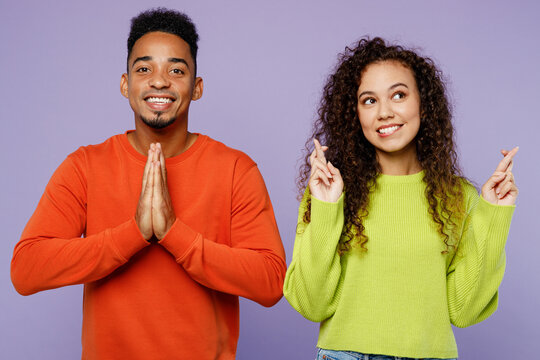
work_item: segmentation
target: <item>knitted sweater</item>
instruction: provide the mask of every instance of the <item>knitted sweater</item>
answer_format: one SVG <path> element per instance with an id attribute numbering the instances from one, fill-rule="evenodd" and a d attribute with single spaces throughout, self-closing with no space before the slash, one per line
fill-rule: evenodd
<path id="1" fill-rule="evenodd" d="M 82 147 L 67 158 L 54 173 L 34 214 L 28 223 L 15 249 L 12 264 L 12 280 L 17 290 L 25 295 L 62 286 L 84 283 L 83 327 L 82 332 L 83 359 L 234 359 L 239 331 L 239 311 L 238 296 L 246 297 L 266 306 L 271 306 L 280 299 L 285 271 L 285 256 L 267 190 L 255 163 L 246 155 L 201 134 L 185 153 L 166 159 L 169 191 L 177 219 L 163 239 L 151 244 L 144 240 L 134 220 L 146 158 L 130 146 L 126 133 L 111 138 L 99 145 Z"/>
<path id="2" fill-rule="evenodd" d="M 318 346 L 327 349 L 418 358 L 457 358 L 457 348 L 451 326 L 465 327 L 484 320 L 496 310 L 499 286 L 505 270 L 505 246 L 514 207 L 492 205 L 480 197 L 472 185 L 464 184 L 466 215 L 461 226 L 461 237 L 457 252 L 442 253 L 446 248 L 429 213 L 422 172 L 413 175 L 401 176 L 380 175 L 370 195 L 369 214 L 363 221 L 368 239 L 367 252 L 363 253 L 357 247 L 340 257 L 336 251 L 344 223 L 343 196 L 335 203 L 326 203 L 311 196 L 311 223 L 305 224 L 302 220 L 305 208 L 306 196 L 300 206 L 297 231 L 292 260 L 285 278 L 284 295 L 292 306 L 307 319 L 321 323 Z"/>

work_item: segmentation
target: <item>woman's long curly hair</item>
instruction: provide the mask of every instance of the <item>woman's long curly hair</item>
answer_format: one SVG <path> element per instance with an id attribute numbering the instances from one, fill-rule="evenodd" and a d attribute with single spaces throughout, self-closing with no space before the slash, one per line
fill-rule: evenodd
<path id="1" fill-rule="evenodd" d="M 463 212 L 463 202 L 462 175 L 458 165 L 454 142 L 454 131 L 451 119 L 451 113 L 441 72 L 436 68 L 433 61 L 401 46 L 387 45 L 383 39 L 377 37 L 373 39 L 361 39 L 353 48 L 347 47 L 339 57 L 339 62 L 334 73 L 330 75 L 325 86 L 311 137 L 306 142 L 304 162 L 300 169 L 298 184 L 299 191 L 303 193 L 310 175 L 311 166 L 309 160 L 313 139 L 318 139 L 321 143 L 329 147 L 325 154 L 326 158 L 340 170 L 344 183 L 344 210 L 345 224 L 338 248 L 340 255 L 352 249 L 353 239 L 358 239 L 358 244 L 362 250 L 367 250 L 366 244 L 368 240 L 362 220 L 368 215 L 369 194 L 375 185 L 377 176 L 381 173 L 374 146 L 364 136 L 357 112 L 357 93 L 363 72 L 368 65 L 385 61 L 395 61 L 410 69 L 414 75 L 420 97 L 420 129 L 415 139 L 417 156 L 424 173 L 423 180 L 426 184 L 425 194 L 429 205 L 429 212 L 441 235 L 446 246 L 444 253 L 457 245 L 452 239 Z M 311 202 L 308 196 L 303 222 L 309 224 L 311 216 Z"/>

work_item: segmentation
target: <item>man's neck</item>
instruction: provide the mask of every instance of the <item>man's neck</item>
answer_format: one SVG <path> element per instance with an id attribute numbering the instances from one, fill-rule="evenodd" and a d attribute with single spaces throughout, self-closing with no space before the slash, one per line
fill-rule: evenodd
<path id="1" fill-rule="evenodd" d="M 175 123 L 163 129 L 155 129 L 151 128 L 146 125 L 136 121 L 136 130 L 127 134 L 128 139 L 131 145 L 140 153 L 146 156 L 150 147 L 150 144 L 159 142 L 161 144 L 165 158 L 176 156 L 184 152 L 194 143 L 198 136 L 187 131 L 187 122 L 177 124 Z"/>

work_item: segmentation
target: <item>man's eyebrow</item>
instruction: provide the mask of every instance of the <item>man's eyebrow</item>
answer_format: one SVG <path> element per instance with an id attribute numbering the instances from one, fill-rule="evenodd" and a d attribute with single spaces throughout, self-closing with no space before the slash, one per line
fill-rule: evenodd
<path id="1" fill-rule="evenodd" d="M 137 62 L 142 61 L 148 61 L 152 60 L 152 57 L 150 56 L 141 56 L 143 57 L 139 57 L 135 59 L 132 65 L 132 68 Z"/>
<path id="2" fill-rule="evenodd" d="M 168 58 L 169 63 L 170 62 L 177 63 L 181 63 L 185 64 L 188 68 L 189 70 L 189 66 L 186 60 L 182 58 Z"/>
<path id="3" fill-rule="evenodd" d="M 177 63 L 181 63 L 185 64 L 188 68 L 189 70 L 189 65 L 185 59 L 181 58 L 176 58 L 172 57 L 174 58 L 167 58 L 168 62 Z M 153 60 L 152 56 L 143 56 L 135 59 L 132 65 L 132 68 L 137 62 L 142 61 L 149 61 Z"/>

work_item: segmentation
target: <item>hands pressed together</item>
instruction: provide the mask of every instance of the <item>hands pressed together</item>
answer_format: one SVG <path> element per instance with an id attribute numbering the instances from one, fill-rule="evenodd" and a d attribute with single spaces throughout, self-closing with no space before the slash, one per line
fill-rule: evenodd
<path id="1" fill-rule="evenodd" d="M 145 166 L 142 183 L 142 188 L 135 216 L 135 219 L 141 233 L 146 241 L 150 241 L 154 235 L 159 241 L 163 238 L 170 228 L 176 219 L 168 189 L 167 182 L 167 175 L 165 161 L 160 142 L 155 144 L 151 144 L 148 153 L 148 159 Z"/>

